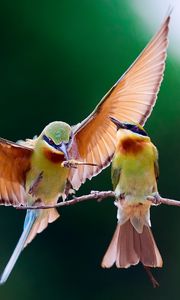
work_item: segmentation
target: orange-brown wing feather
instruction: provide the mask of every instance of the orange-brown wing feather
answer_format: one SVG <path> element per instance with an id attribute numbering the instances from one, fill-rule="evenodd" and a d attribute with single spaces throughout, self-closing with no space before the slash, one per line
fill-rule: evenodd
<path id="1" fill-rule="evenodd" d="M 9 141 L 0 138 L 0 204 L 17 206 L 18 205 L 24 204 L 25 198 L 25 179 L 26 173 L 30 167 L 30 157 L 33 150 Z"/>
<path id="2" fill-rule="evenodd" d="M 74 188 L 78 189 L 83 182 L 88 178 L 91 178 L 100 172 L 104 168 L 108 166 L 112 158 L 115 149 L 116 139 L 116 131 L 114 126 L 109 119 L 109 115 L 122 121 L 126 121 L 139 123 L 143 125 L 147 119 L 151 112 L 155 103 L 162 79 L 165 66 L 166 53 L 168 42 L 167 38 L 168 34 L 168 28 L 170 17 L 169 15 L 163 23 L 160 29 L 135 61 L 126 72 L 103 98 L 92 114 L 74 128 L 76 146 L 78 150 L 77 155 L 81 160 L 98 164 L 98 167 L 84 166 L 79 167 L 75 170 L 72 170 L 70 176 L 70 180 Z"/>

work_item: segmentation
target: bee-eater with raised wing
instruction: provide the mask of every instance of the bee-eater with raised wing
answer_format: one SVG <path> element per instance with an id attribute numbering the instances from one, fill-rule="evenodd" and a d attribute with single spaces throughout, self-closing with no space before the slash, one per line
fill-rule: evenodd
<path id="1" fill-rule="evenodd" d="M 150 219 L 150 211 L 151 203 L 146 197 L 151 196 L 158 197 L 157 182 L 157 178 L 159 173 L 158 166 L 158 153 L 156 148 L 151 141 L 144 129 L 139 124 L 123 123 L 114 118 L 110 118 L 117 125 L 117 144 L 112 163 L 112 170 L 111 174 L 113 187 L 116 197 L 116 201 L 115 203 L 118 209 L 117 217 L 118 221 L 118 224 L 111 242 L 102 262 L 102 267 L 109 268 L 115 263 L 118 268 L 127 268 L 132 265 L 137 265 L 140 261 L 144 266 L 153 267 L 162 267 L 162 259 L 154 239 L 150 228 L 151 224 Z"/>
<path id="2" fill-rule="evenodd" d="M 86 181 L 99 173 L 110 164 L 115 150 L 116 140 L 116 130 L 109 118 L 111 116 L 122 120 L 144 124 L 151 112 L 155 103 L 164 72 L 167 46 L 168 42 L 167 39 L 170 16 L 167 16 L 159 30 L 131 66 L 109 91 L 103 98 L 95 109 L 83 122 L 71 127 L 67 124 L 59 121 L 50 123 L 37 138 L 23 142 L 15 143 L 2 139 L 0 141 L 0 203 L 7 205 L 33 205 L 35 202 L 40 201 L 45 204 L 56 204 L 60 196 L 64 195 L 65 191 L 67 196 L 71 187 L 76 190 Z M 22 250 L 36 235 L 47 227 L 48 223 L 55 221 L 58 217 L 58 213 L 55 209 L 43 210 L 28 210 L 25 220 L 23 233 L 0 279 L 1 284 L 6 281 L 16 261 Z M 64 160 L 73 159 L 86 163 L 89 162 L 95 165 L 79 165 L 76 169 L 72 168 L 66 168 L 63 164 Z"/>

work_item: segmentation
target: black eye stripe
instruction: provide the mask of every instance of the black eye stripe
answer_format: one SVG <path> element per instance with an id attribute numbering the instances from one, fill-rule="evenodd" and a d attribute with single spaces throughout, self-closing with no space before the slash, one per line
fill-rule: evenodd
<path id="1" fill-rule="evenodd" d="M 44 140 L 50 145 L 55 145 L 52 139 L 50 139 L 45 135 L 43 135 L 43 140 Z"/>
<path id="2" fill-rule="evenodd" d="M 52 145 L 55 149 L 59 149 L 60 145 L 61 147 L 62 141 L 60 144 L 56 145 L 53 140 L 49 138 L 45 135 L 43 135 L 43 140 L 47 142 L 51 147 Z M 72 132 L 69 138 L 69 141 L 67 142 L 62 142 L 67 146 L 71 145 L 73 137 L 73 133 Z"/>
<path id="3" fill-rule="evenodd" d="M 131 124 L 127 124 L 127 129 L 128 129 L 135 133 L 145 136 L 147 136 L 147 132 L 146 134 L 145 130 L 142 129 L 135 125 Z"/>
<path id="4" fill-rule="evenodd" d="M 45 135 L 43 135 L 43 140 L 45 140 L 48 144 L 49 142 L 49 140 L 47 136 Z"/>

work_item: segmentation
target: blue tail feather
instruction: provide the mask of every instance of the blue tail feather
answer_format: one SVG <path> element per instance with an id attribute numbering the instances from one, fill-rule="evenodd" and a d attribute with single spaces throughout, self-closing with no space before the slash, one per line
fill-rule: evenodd
<path id="1" fill-rule="evenodd" d="M 10 258 L 1 276 L 0 277 L 0 284 L 1 284 L 5 283 L 9 276 L 17 260 L 23 249 L 28 236 L 32 228 L 32 227 L 36 220 L 39 214 L 39 210 L 27 210 L 26 216 L 25 218 L 23 231 L 21 236 L 15 248 L 13 253 Z"/>

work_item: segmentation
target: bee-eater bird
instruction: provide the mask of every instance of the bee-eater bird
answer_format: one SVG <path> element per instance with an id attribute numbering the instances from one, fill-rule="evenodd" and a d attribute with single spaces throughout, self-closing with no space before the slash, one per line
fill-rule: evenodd
<path id="1" fill-rule="evenodd" d="M 159 173 L 158 166 L 158 153 L 156 148 L 151 141 L 144 129 L 139 124 L 123 123 L 114 118 L 110 118 L 117 125 L 117 144 L 112 163 L 112 170 L 111 174 L 113 187 L 117 199 L 115 203 L 118 208 L 117 216 L 118 222 L 114 235 L 106 253 L 102 261 L 102 267 L 109 268 L 115 263 L 118 268 L 127 268 L 132 265 L 137 265 L 140 261 L 144 266 L 153 267 L 162 267 L 162 259 L 152 234 L 150 227 L 150 210 L 151 202 L 147 200 L 148 196 L 158 197 L 157 182 L 157 178 Z"/>
<path id="2" fill-rule="evenodd" d="M 168 15 L 159 30 L 135 61 L 103 98 L 93 112 L 83 121 L 75 126 L 70 126 L 63 122 L 53 122 L 48 125 L 37 138 L 23 142 L 15 143 L 2 139 L 0 141 L 0 203 L 13 206 L 33 204 L 38 200 L 45 204 L 56 204 L 60 196 L 64 195 L 65 190 L 67 195 L 71 187 L 76 190 L 86 181 L 99 173 L 110 164 L 115 150 L 116 140 L 116 131 L 114 126 L 108 117 L 110 116 L 130 122 L 136 122 L 143 125 L 150 114 L 155 103 L 164 72 L 167 46 L 168 42 L 167 40 L 170 15 Z M 47 227 L 48 223 L 55 221 L 58 217 L 58 213 L 56 209 L 43 210 L 28 210 L 26 216 L 22 235 L 0 279 L 1 284 L 6 281 L 18 257 L 25 246 L 34 238 L 37 233 L 41 232 Z M 89 162 L 96 165 L 79 165 L 76 169 L 64 167 L 62 162 L 69 159 L 76 159 L 84 163 Z"/>

